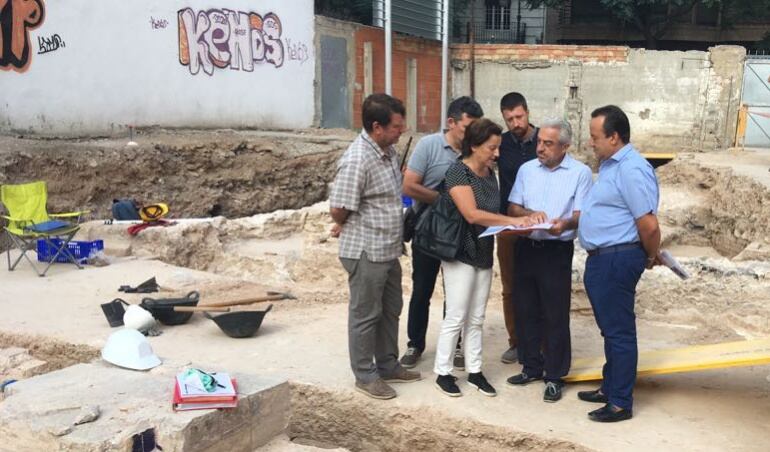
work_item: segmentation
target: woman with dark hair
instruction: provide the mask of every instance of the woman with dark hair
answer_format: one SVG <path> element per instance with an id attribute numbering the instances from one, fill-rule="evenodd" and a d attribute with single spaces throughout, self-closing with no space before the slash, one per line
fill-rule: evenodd
<path id="1" fill-rule="evenodd" d="M 454 347 L 462 330 L 469 384 L 487 396 L 495 396 L 496 392 L 481 372 L 482 340 L 482 330 L 492 277 L 494 239 L 490 237 L 478 238 L 484 227 L 509 225 L 526 226 L 531 222 L 527 217 L 515 218 L 499 214 L 499 192 L 498 183 L 492 168 L 499 154 L 498 150 L 501 140 L 502 128 L 492 121 L 483 118 L 475 121 L 466 128 L 462 148 L 462 157 L 448 169 L 445 178 L 445 185 L 452 200 L 469 225 L 463 238 L 461 247 L 455 260 L 442 262 L 446 307 L 446 314 L 441 327 L 433 372 L 437 374 L 436 387 L 447 395 L 455 397 L 462 395 L 451 372 Z"/>

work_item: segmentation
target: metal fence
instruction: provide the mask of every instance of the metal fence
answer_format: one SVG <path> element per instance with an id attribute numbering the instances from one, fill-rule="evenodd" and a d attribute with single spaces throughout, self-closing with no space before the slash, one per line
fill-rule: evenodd
<path id="1" fill-rule="evenodd" d="M 509 29 L 493 29 L 487 28 L 484 21 L 478 21 L 475 23 L 466 22 L 460 29 L 459 35 L 454 35 L 453 42 L 466 43 L 470 42 L 470 36 L 472 32 L 475 43 L 528 43 L 535 44 L 542 43 L 543 39 L 543 26 L 533 26 L 523 22 L 519 24 L 512 22 Z"/>
<path id="2" fill-rule="evenodd" d="M 392 0 L 391 7 L 392 30 L 398 32 L 435 40 L 440 40 L 442 35 L 442 0 Z M 373 0 L 373 26 L 384 27 L 385 9 L 384 0 Z"/>
<path id="3" fill-rule="evenodd" d="M 744 134 L 741 138 L 744 146 L 770 149 L 770 55 L 757 55 L 761 58 L 754 58 L 748 59 L 745 65 L 742 96 L 742 113 L 746 116 L 738 122 L 745 123 Z"/>
<path id="4" fill-rule="evenodd" d="M 761 59 L 770 59 L 770 50 L 764 49 L 749 49 L 751 50 L 747 50 L 747 59 L 754 59 L 752 60 Z"/>

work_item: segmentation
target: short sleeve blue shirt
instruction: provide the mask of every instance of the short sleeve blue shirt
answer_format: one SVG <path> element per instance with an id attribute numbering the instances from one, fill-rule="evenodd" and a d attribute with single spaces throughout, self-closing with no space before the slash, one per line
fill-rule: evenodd
<path id="1" fill-rule="evenodd" d="M 581 245 L 587 250 L 640 241 L 636 220 L 649 213 L 657 214 L 659 199 L 659 191 L 658 182 L 652 167 L 631 144 L 627 144 L 611 157 L 601 163 L 598 177 L 584 202 L 579 222 L 578 235 Z"/>

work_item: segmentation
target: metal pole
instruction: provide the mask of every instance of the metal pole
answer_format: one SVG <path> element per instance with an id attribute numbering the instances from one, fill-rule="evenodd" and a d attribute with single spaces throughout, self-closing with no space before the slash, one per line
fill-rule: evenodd
<path id="1" fill-rule="evenodd" d="M 442 67 L 441 90 L 441 122 L 439 127 L 439 131 L 444 129 L 447 119 L 447 90 L 448 68 L 448 63 L 449 19 L 449 0 L 442 0 L 442 51 Z"/>
<path id="2" fill-rule="evenodd" d="M 476 26 L 475 21 L 475 0 L 471 0 L 470 6 L 471 10 L 471 22 L 469 38 L 470 46 L 470 97 L 475 98 L 475 30 Z"/>
<path id="3" fill-rule="evenodd" d="M 385 0 L 385 79 L 385 93 L 392 96 L 392 41 L 391 0 Z"/>

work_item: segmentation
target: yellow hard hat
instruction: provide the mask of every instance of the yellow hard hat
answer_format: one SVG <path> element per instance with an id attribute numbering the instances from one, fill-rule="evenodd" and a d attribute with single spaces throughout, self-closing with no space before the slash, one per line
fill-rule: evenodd
<path id="1" fill-rule="evenodd" d="M 169 211 L 167 204 L 163 203 L 156 203 L 143 206 L 139 211 L 140 218 L 146 222 L 150 222 L 157 221 L 164 217 Z"/>

